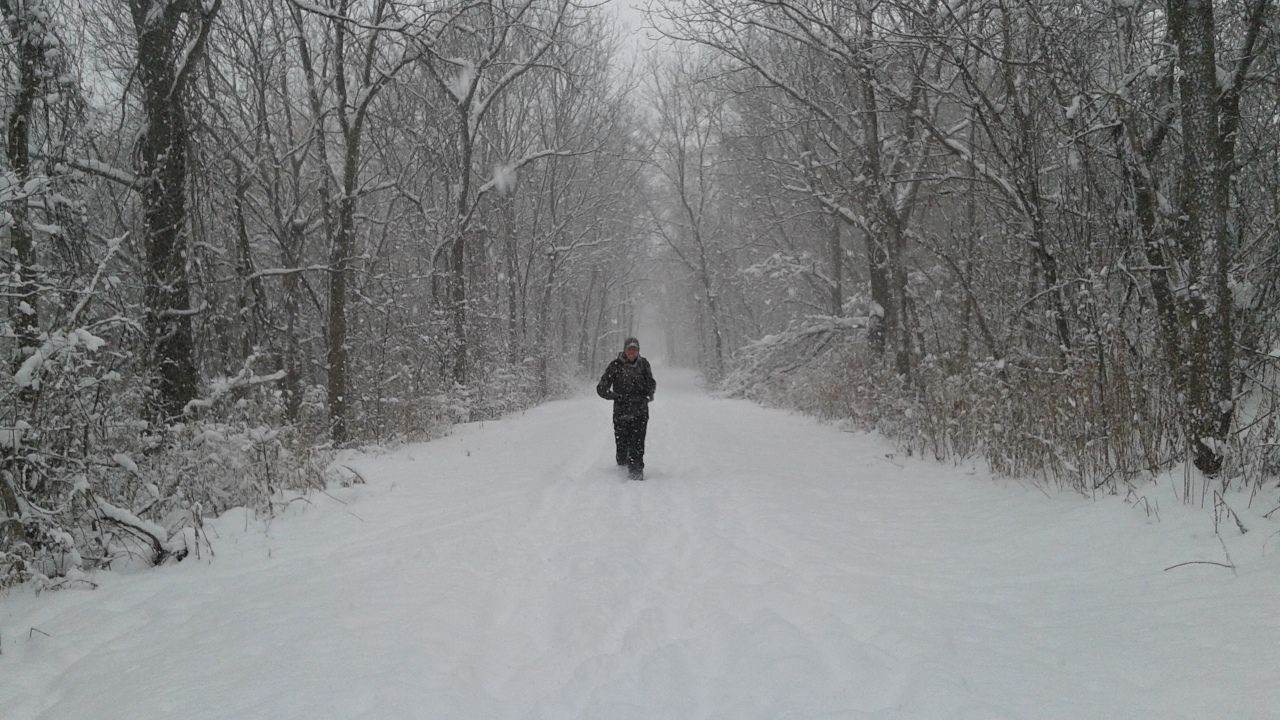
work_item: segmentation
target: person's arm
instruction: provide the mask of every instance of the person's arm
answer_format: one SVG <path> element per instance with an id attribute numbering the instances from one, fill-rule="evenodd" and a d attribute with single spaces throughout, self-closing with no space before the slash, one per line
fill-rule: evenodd
<path id="1" fill-rule="evenodd" d="M 656 381 L 652 373 L 651 366 L 646 359 L 645 369 L 647 380 L 647 397 L 648 401 L 653 401 L 656 389 Z"/>
<path id="2" fill-rule="evenodd" d="M 608 400 L 615 400 L 616 397 L 612 389 L 614 378 L 614 364 L 612 361 L 607 367 L 599 382 L 596 387 L 597 394 L 602 398 Z"/>

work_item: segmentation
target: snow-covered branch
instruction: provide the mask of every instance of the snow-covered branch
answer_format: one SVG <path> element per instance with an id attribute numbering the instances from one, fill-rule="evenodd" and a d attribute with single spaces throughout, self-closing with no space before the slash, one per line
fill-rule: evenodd
<path id="1" fill-rule="evenodd" d="M 87 158 L 78 158 L 72 157 L 65 160 L 68 166 L 73 168 L 111 181 L 131 189 L 138 189 L 141 185 L 141 179 L 130 171 L 110 165 L 104 162 Z"/>
<path id="2" fill-rule="evenodd" d="M 223 0 L 213 0 L 208 8 L 203 7 L 200 0 L 192 0 L 197 5 L 201 7 L 194 13 L 200 17 L 199 26 L 196 34 L 184 48 L 176 65 L 173 83 L 168 93 L 170 100 L 184 92 L 187 83 L 195 65 L 204 49 L 215 17 L 221 8 Z"/>
<path id="3" fill-rule="evenodd" d="M 100 497 L 94 496 L 96 508 L 101 517 L 114 523 L 145 540 L 152 548 L 152 563 L 158 565 L 171 557 L 180 559 L 186 555 L 187 549 L 185 543 L 176 543 L 162 526 L 139 517 L 130 511 L 115 505 Z"/>

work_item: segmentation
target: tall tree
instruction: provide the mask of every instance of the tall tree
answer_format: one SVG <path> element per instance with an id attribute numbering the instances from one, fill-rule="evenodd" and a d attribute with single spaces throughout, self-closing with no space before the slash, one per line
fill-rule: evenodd
<path id="1" fill-rule="evenodd" d="M 431 33 L 436 20 L 431 14 L 405 19 L 391 0 L 375 0 L 365 20 L 349 16 L 359 4 L 348 0 L 340 0 L 329 10 L 295 3 L 292 10 L 298 33 L 298 47 L 307 82 L 321 166 L 330 168 L 325 127 L 328 117 L 335 117 L 338 125 L 340 170 L 333 182 L 339 195 L 332 198 L 328 176 L 320 188 L 329 218 L 330 243 L 327 333 L 327 389 L 331 440 L 340 445 L 350 440 L 348 426 L 350 399 L 348 300 L 357 242 L 356 216 L 361 187 L 361 167 L 366 125 L 371 107 L 383 89 L 396 78 L 400 71 L 426 55 L 431 50 Z M 323 107 L 313 58 L 303 21 L 303 8 L 323 17 L 331 25 L 334 107 Z"/>
<path id="2" fill-rule="evenodd" d="M 1235 245 L 1228 230 L 1233 178 L 1235 174 L 1241 89 L 1254 56 L 1254 45 L 1261 30 L 1269 2 L 1256 0 L 1249 7 L 1245 40 L 1237 68 L 1223 79 L 1216 43 L 1217 27 L 1213 0 L 1169 0 L 1168 7 L 1169 33 L 1177 48 L 1179 110 L 1182 143 L 1181 164 L 1181 194 L 1184 220 L 1177 231 L 1178 249 L 1174 259 L 1183 270 L 1187 291 L 1187 339 L 1182 366 L 1170 368 L 1186 396 L 1186 431 L 1197 468 L 1214 475 L 1220 470 L 1236 399 L 1234 307 L 1231 272 Z"/>
<path id="3" fill-rule="evenodd" d="M 467 260 L 472 228 L 482 197 L 505 182 L 504 177 L 537 159 L 557 153 L 557 149 L 545 148 L 519 158 L 510 158 L 504 163 L 500 174 L 477 184 L 477 147 L 481 139 L 480 129 L 497 98 L 510 91 L 514 83 L 535 68 L 543 68 L 542 58 L 559 42 L 575 6 L 568 0 L 519 0 L 515 2 L 489 3 L 466 14 L 471 23 L 457 27 L 450 50 L 466 54 L 461 58 L 443 58 L 444 47 L 422 59 L 441 90 L 451 99 L 455 114 L 456 151 L 456 172 L 452 184 L 452 227 L 447 249 L 449 276 L 449 300 L 455 346 L 453 373 L 455 381 L 466 384 L 469 368 Z"/>
<path id="4" fill-rule="evenodd" d="M 164 0 L 128 0 L 136 39 L 137 70 L 145 119 L 138 143 L 137 172 L 143 206 L 143 227 L 146 258 L 145 299 L 149 359 L 156 375 L 151 410 L 158 421 L 178 417 L 197 392 L 198 372 L 194 356 L 191 321 L 193 312 L 187 268 L 188 250 L 186 203 L 189 141 L 188 90 L 222 0 L 175 2 Z"/>

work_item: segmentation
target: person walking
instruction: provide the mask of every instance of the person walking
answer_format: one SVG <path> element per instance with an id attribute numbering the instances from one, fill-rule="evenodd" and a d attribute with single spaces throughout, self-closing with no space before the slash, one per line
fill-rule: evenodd
<path id="1" fill-rule="evenodd" d="M 639 342 L 635 337 L 625 339 L 623 351 L 609 363 L 595 390 L 601 398 L 613 401 L 613 424 L 616 449 L 616 461 L 619 466 L 626 465 L 632 480 L 643 480 L 645 441 L 649 416 L 648 403 L 653 401 L 656 388 L 656 383 L 648 360 L 639 354 Z"/>

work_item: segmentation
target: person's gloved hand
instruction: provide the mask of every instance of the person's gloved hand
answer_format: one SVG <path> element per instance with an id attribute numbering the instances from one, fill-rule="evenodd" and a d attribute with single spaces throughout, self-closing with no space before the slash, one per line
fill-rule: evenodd
<path id="1" fill-rule="evenodd" d="M 653 402 L 654 398 L 654 396 L 653 395 L 649 395 L 646 400 L 646 402 Z"/>

